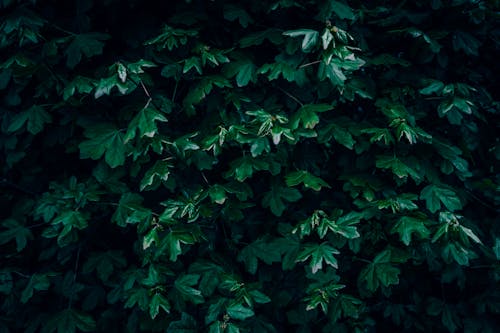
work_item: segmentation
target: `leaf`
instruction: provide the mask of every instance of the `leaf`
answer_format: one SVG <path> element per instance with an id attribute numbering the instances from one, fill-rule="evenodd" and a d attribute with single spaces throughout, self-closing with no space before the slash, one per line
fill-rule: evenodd
<path id="1" fill-rule="evenodd" d="M 353 20 L 356 18 L 354 13 L 352 9 L 347 5 L 343 3 L 338 1 L 332 0 L 330 3 L 331 8 L 336 15 L 341 19 L 344 19 Z"/>
<path id="2" fill-rule="evenodd" d="M 345 128 L 333 123 L 330 123 L 319 131 L 319 142 L 329 142 L 332 138 L 337 142 L 342 145 L 351 150 L 353 149 L 356 142 L 353 137 L 351 133 Z"/>
<path id="3" fill-rule="evenodd" d="M 127 70 L 125 66 L 121 63 L 118 63 L 117 68 L 117 72 L 118 76 L 122 83 L 126 83 L 125 82 L 127 78 Z"/>
<path id="4" fill-rule="evenodd" d="M 2 293 L 8 295 L 11 293 L 14 284 L 12 275 L 9 271 L 1 270 L 0 273 L 0 293 Z"/>
<path id="5" fill-rule="evenodd" d="M 302 197 L 301 193 L 297 190 L 292 188 L 283 187 L 278 185 L 272 184 L 270 191 L 266 192 L 263 197 L 261 202 L 263 207 L 267 207 L 271 209 L 272 213 L 277 216 L 281 216 L 286 207 L 285 201 L 291 202 L 295 202 L 301 199 Z"/>
<path id="6" fill-rule="evenodd" d="M 237 86 L 239 87 L 243 87 L 247 85 L 252 79 L 253 78 L 256 67 L 252 62 L 249 61 L 239 65 L 238 74 L 237 73 L 236 78 Z"/>
<path id="7" fill-rule="evenodd" d="M 129 124 L 128 129 L 124 137 L 124 142 L 127 142 L 135 137 L 137 131 L 140 137 L 153 137 L 158 134 L 158 128 L 156 122 L 168 122 L 167 118 L 159 111 L 156 108 L 148 107 L 141 109 L 141 110 L 132 120 Z"/>
<path id="8" fill-rule="evenodd" d="M 29 299 L 31 299 L 35 290 L 41 291 L 49 289 L 50 283 L 49 278 L 50 274 L 35 274 L 30 277 L 27 285 L 23 291 L 22 290 L 20 301 L 23 303 L 27 303 Z"/>
<path id="9" fill-rule="evenodd" d="M 337 261 L 333 255 L 334 254 L 339 254 L 340 252 L 326 243 L 322 243 L 320 244 L 307 244 L 304 248 L 298 255 L 296 261 L 298 262 L 302 262 L 310 258 L 309 266 L 310 266 L 313 274 L 314 274 L 323 268 L 323 260 L 326 264 L 338 269 Z"/>
<path id="10" fill-rule="evenodd" d="M 422 238 L 429 238 L 430 232 L 425 225 L 423 220 L 407 216 L 402 216 L 398 221 L 391 230 L 391 233 L 399 233 L 401 241 L 408 246 L 410 243 L 412 234 L 414 233 L 418 234 Z"/>
<path id="11" fill-rule="evenodd" d="M 301 122 L 303 127 L 309 129 L 313 129 L 319 122 L 319 116 L 316 114 L 330 110 L 334 107 L 328 104 L 306 104 L 301 106 L 297 112 L 292 116 L 291 125 L 291 129 L 297 129 Z"/>
<path id="12" fill-rule="evenodd" d="M 153 184 L 158 185 L 162 182 L 167 181 L 170 174 L 169 170 L 170 166 L 166 161 L 157 161 L 145 174 L 140 183 L 140 190 L 142 191 L 147 188 L 153 186 L 154 189 Z"/>
<path id="13" fill-rule="evenodd" d="M 200 277 L 198 274 L 185 274 L 178 277 L 174 282 L 175 288 L 178 291 L 182 298 L 195 304 L 200 304 L 204 302 L 204 298 L 199 290 L 192 287 L 197 285 Z"/>
<path id="14" fill-rule="evenodd" d="M 50 115 L 45 111 L 43 107 L 36 105 L 27 110 L 28 114 L 27 130 L 34 135 L 37 134 L 43 130 L 45 124 L 50 123 L 52 119 Z"/>
<path id="15" fill-rule="evenodd" d="M 30 229 L 21 224 L 17 220 L 11 219 L 7 219 L 3 221 L 2 226 L 8 229 L 0 232 L 0 245 L 6 244 L 12 240 L 15 240 L 16 244 L 16 251 L 20 252 L 26 247 L 28 239 L 33 239 L 33 235 Z"/>
<path id="16" fill-rule="evenodd" d="M 14 132 L 18 130 L 26 123 L 28 132 L 35 135 L 42 131 L 45 125 L 46 124 L 52 122 L 52 117 L 45 111 L 43 107 L 36 105 L 34 105 L 27 110 L 16 114 L 12 119 L 7 130 L 9 132 Z"/>
<path id="17" fill-rule="evenodd" d="M 420 93 L 424 95 L 430 95 L 434 93 L 436 93 L 439 95 L 442 91 L 444 87 L 444 83 L 440 81 L 434 80 L 430 80 L 430 81 L 427 86 L 419 90 Z"/>
<path id="18" fill-rule="evenodd" d="M 328 28 L 326 28 L 322 36 L 321 35 L 323 49 L 324 49 L 325 51 L 333 40 L 333 46 L 335 46 L 334 37 Z"/>
<path id="19" fill-rule="evenodd" d="M 386 169 L 390 169 L 394 175 L 395 175 L 399 178 L 405 178 L 410 176 L 417 181 L 421 179 L 420 174 L 414 169 L 407 164 L 403 162 L 403 161 L 396 157 L 381 155 L 377 156 L 376 165 L 377 168 Z"/>
<path id="20" fill-rule="evenodd" d="M 303 38 L 301 46 L 303 51 L 305 52 L 309 52 L 318 42 L 319 37 L 319 33 L 317 31 L 309 29 L 300 29 L 296 30 L 292 30 L 283 32 L 283 36 L 284 35 L 292 37 L 302 37 L 303 35 Z"/>
<path id="21" fill-rule="evenodd" d="M 84 34 L 79 34 L 74 36 L 72 41 L 69 45 L 65 52 L 67 59 L 66 64 L 70 69 L 74 68 L 77 64 L 81 62 L 82 56 L 83 55 L 88 58 L 98 55 L 102 54 L 104 45 L 103 41 L 108 39 L 111 37 L 109 35 L 100 33 L 86 33 Z"/>
<path id="22" fill-rule="evenodd" d="M 427 186 L 422 190 L 420 195 L 420 199 L 425 200 L 427 208 L 433 213 L 441 209 L 441 202 L 449 211 L 453 211 L 462 209 L 462 204 L 460 200 L 452 189 L 440 185 L 436 185 L 432 184 Z"/>
<path id="23" fill-rule="evenodd" d="M 253 313 L 252 309 L 246 307 L 241 304 L 236 304 L 231 306 L 226 309 L 227 313 L 231 318 L 239 320 L 244 320 L 250 317 L 254 316 L 254 311 Z"/>
<path id="24" fill-rule="evenodd" d="M 381 284 L 386 287 L 390 285 L 397 284 L 399 283 L 399 276 L 400 270 L 390 264 L 391 254 L 391 250 L 384 250 L 377 255 L 374 260 L 363 269 L 360 274 L 358 278 L 359 283 L 363 284 L 366 283 L 366 288 L 372 292 L 377 290 Z"/>
<path id="25" fill-rule="evenodd" d="M 237 6 L 231 5 L 225 5 L 224 8 L 224 18 L 227 20 L 232 22 L 238 20 L 238 21 L 243 28 L 247 27 L 249 23 L 253 23 L 254 21 L 243 8 Z"/>
<path id="26" fill-rule="evenodd" d="M 168 314 L 169 312 L 170 314 L 170 305 L 168 301 L 165 297 L 160 294 L 157 293 L 152 296 L 151 301 L 149 305 L 149 312 L 151 319 L 155 319 L 158 314 L 159 314 L 161 308 L 162 309 Z"/>
<path id="27" fill-rule="evenodd" d="M 168 333 L 197 333 L 198 331 L 196 323 L 196 321 L 193 317 L 188 314 L 184 312 L 182 312 L 181 317 L 181 319 L 177 321 L 172 321 L 169 325 L 166 331 Z"/>
<path id="28" fill-rule="evenodd" d="M 494 253 L 497 260 L 500 260 L 500 238 L 495 238 L 495 243 L 492 248 Z"/>
<path id="29" fill-rule="evenodd" d="M 479 56 L 478 50 L 482 43 L 469 33 L 461 31 L 456 31 L 453 36 L 452 40 L 453 44 L 453 49 L 456 51 L 463 50 L 465 54 L 470 55 Z"/>
<path id="30" fill-rule="evenodd" d="M 269 265 L 275 262 L 280 262 L 281 258 L 281 254 L 276 247 L 274 243 L 270 243 L 263 238 L 260 238 L 248 245 L 243 248 L 238 255 L 237 258 L 238 261 L 243 261 L 247 269 L 251 274 L 255 274 L 257 270 L 258 264 L 257 258 Z"/>
<path id="31" fill-rule="evenodd" d="M 323 62 L 320 63 L 318 71 L 318 76 L 320 80 L 324 80 L 325 78 L 329 79 L 333 86 L 337 86 L 342 87 L 347 79 L 346 75 L 342 71 L 342 69 L 333 61 L 327 64 Z"/>
<path id="32" fill-rule="evenodd" d="M 89 128 L 85 132 L 85 136 L 89 139 L 79 144 L 81 158 L 90 158 L 94 160 L 100 159 L 104 154 L 106 162 L 112 169 L 124 164 L 125 160 L 125 145 L 123 133 L 118 129 L 112 125 L 108 124 L 99 124 Z"/>
<path id="33" fill-rule="evenodd" d="M 315 191 L 319 191 L 323 187 L 331 188 L 325 181 L 320 178 L 313 175 L 307 171 L 300 170 L 293 172 L 289 173 L 285 178 L 287 186 L 292 187 L 297 185 L 302 184 L 307 188 L 311 188 Z"/>

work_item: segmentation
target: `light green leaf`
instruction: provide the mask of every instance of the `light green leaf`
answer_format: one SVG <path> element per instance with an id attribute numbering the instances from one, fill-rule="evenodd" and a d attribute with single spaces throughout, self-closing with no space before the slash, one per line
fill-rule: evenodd
<path id="1" fill-rule="evenodd" d="M 246 307 L 241 304 L 236 304 L 234 305 L 230 306 L 226 309 L 227 313 L 231 318 L 239 320 L 244 320 L 255 315 L 252 309 Z"/>
<path id="2" fill-rule="evenodd" d="M 160 160 L 155 163 L 145 174 L 140 183 L 140 190 L 142 191 L 147 188 L 152 186 L 154 188 L 158 187 L 152 185 L 160 185 L 162 182 L 167 181 L 170 174 L 169 167 L 170 169 L 170 165 L 165 161 Z"/>
<path id="3" fill-rule="evenodd" d="M 284 35 L 292 37 L 302 37 L 303 35 L 303 40 L 301 46 L 303 51 L 305 52 L 309 52 L 318 42 L 319 37 L 319 33 L 317 31 L 309 29 L 300 29 L 296 30 L 292 30 L 283 32 L 283 36 Z"/>
<path id="4" fill-rule="evenodd" d="M 335 46 L 334 36 L 332 34 L 328 28 L 327 27 L 324 31 L 323 35 L 321 36 L 323 48 L 325 51 L 333 40 L 333 46 Z"/>
<path id="5" fill-rule="evenodd" d="M 356 17 L 352 9 L 347 5 L 342 2 L 333 0 L 330 3 L 331 8 L 336 15 L 341 19 L 343 19 L 354 20 Z"/>

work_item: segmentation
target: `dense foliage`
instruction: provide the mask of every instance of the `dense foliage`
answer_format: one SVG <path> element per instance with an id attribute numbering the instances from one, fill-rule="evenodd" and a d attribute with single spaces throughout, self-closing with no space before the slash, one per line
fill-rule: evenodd
<path id="1" fill-rule="evenodd" d="M 322 0 L 224 1 L 220 0 L 162 1 L 29 1 L 1 0 L 0 5 L 0 207 L 0 333 L 9 332 L 360 332 L 369 331 L 392 332 L 496 332 L 500 324 L 500 235 L 499 116 L 497 84 L 500 36 L 498 0 L 364 1 Z"/>

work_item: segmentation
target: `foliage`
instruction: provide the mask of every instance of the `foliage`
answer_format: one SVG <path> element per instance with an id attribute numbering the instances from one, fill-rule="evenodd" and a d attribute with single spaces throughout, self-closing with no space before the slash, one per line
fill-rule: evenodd
<path id="1" fill-rule="evenodd" d="M 58 2 L 0 0 L 0 152 L 1 156 L 0 229 L 0 332 L 292 332 L 436 331 L 495 332 L 500 310 L 500 231 L 498 221 L 500 210 L 500 154 L 497 77 L 500 35 L 498 1 L 474 0 L 393 1 L 297 0 L 253 1 L 80 1 Z"/>

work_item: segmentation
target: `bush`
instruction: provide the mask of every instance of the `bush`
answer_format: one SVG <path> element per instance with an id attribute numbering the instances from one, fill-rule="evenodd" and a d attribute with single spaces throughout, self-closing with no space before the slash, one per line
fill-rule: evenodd
<path id="1" fill-rule="evenodd" d="M 0 332 L 292 332 L 436 331 L 495 332 L 500 310 L 500 232 L 498 223 L 500 196 L 497 75 L 500 34 L 498 1 L 459 0 L 407 1 L 202 1 L 78 1 L 63 2 L 2 0 L 0 27 L 0 149 L 1 153 L 0 232 Z"/>

